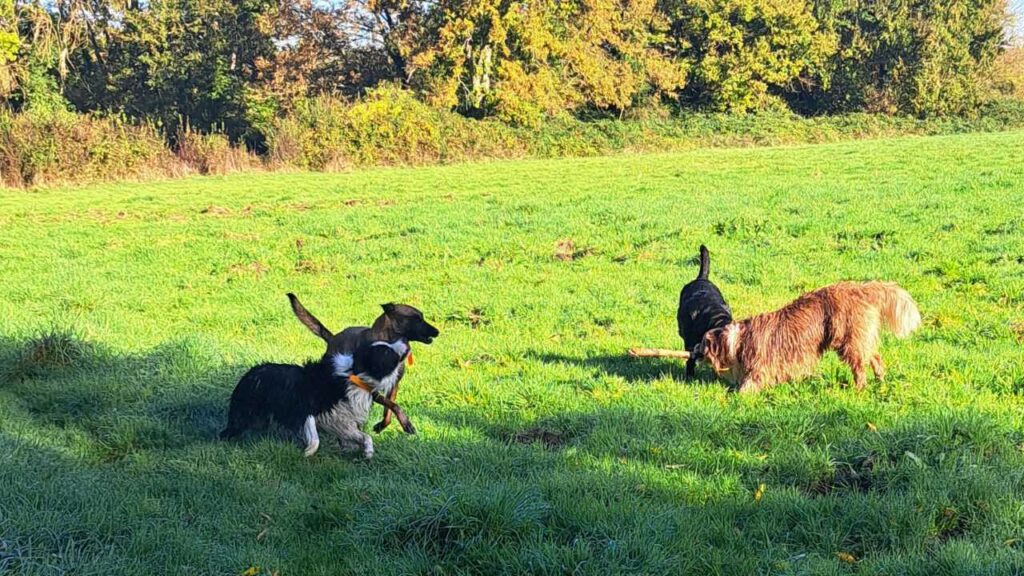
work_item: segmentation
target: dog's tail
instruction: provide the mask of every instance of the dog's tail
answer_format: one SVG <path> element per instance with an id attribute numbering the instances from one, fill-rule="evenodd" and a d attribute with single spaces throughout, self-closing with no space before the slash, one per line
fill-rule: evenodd
<path id="1" fill-rule="evenodd" d="M 706 280 L 709 278 L 710 260 L 709 253 L 706 247 L 702 244 L 700 247 L 700 267 L 697 279 L 702 280 Z"/>
<path id="2" fill-rule="evenodd" d="M 885 326 L 893 332 L 896 337 L 903 338 L 915 331 L 921 325 L 921 316 L 916 303 L 909 293 L 894 283 L 879 283 L 879 301 L 882 320 Z"/>
<path id="3" fill-rule="evenodd" d="M 326 342 L 329 343 L 334 334 L 328 329 L 302 305 L 294 294 L 288 293 L 287 295 L 290 301 L 292 309 L 298 320 L 312 332 Z"/>

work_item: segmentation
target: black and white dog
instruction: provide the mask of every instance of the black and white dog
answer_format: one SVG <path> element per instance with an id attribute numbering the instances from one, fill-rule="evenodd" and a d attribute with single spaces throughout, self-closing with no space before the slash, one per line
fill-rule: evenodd
<path id="1" fill-rule="evenodd" d="M 711 330 L 723 327 L 732 322 L 732 313 L 720 291 L 709 279 L 710 258 L 706 246 L 700 245 L 700 268 L 697 278 L 684 286 L 680 294 L 677 316 L 678 332 L 684 341 L 685 349 L 691 353 L 686 364 L 686 378 L 693 378 L 696 361 L 701 360 L 701 349 L 700 344 L 705 334 Z"/>
<path id="2" fill-rule="evenodd" d="M 408 342 L 419 342 L 430 344 L 439 334 L 439 330 L 425 320 L 421 311 L 409 305 L 388 303 L 382 305 L 383 312 L 370 327 L 360 326 L 349 327 L 335 334 L 305 308 L 294 294 L 287 293 L 292 309 L 297 318 L 314 334 L 324 340 L 327 345 L 325 357 L 340 354 L 349 354 L 360 346 L 373 341 L 393 341 L 400 338 Z M 384 406 L 384 414 L 382 420 L 375 425 L 373 430 L 378 433 L 389 426 L 393 412 L 407 433 L 412 433 L 413 427 L 403 415 L 392 407 L 397 395 L 399 383 L 404 375 L 405 367 L 402 366 L 395 383 L 388 394 L 376 401 Z M 321 419 L 321 426 L 331 427 L 325 419 Z M 411 351 L 408 361 L 412 362 Z"/>
<path id="3" fill-rule="evenodd" d="M 403 339 L 392 342 L 378 341 L 363 344 L 350 354 L 330 354 L 318 361 L 311 361 L 302 366 L 287 364 L 261 364 L 249 370 L 238 382 L 230 398 L 227 427 L 219 434 L 222 439 L 236 438 L 247 430 L 264 428 L 271 420 L 301 436 L 305 444 L 305 456 L 312 456 L 319 447 L 318 421 L 328 423 L 327 429 L 337 435 L 344 450 L 361 450 L 366 458 L 372 458 L 374 451 L 372 438 L 360 430 L 368 418 L 375 396 L 385 396 L 394 386 L 404 361 L 409 352 L 409 346 Z"/>

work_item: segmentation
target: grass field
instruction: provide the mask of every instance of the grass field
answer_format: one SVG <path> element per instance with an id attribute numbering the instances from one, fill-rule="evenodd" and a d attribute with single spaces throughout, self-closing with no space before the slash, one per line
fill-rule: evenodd
<path id="1" fill-rule="evenodd" d="M 762 149 L 361 171 L 345 175 L 267 174 L 66 190 L 0 191 L 0 574 L 345 574 L 356 573 L 1024 574 L 1024 132 Z M 629 345 L 679 347 L 674 316 L 679 288 L 696 274 L 696 249 L 702 241 L 712 249 L 712 274 L 740 317 L 777 307 L 806 290 L 842 279 L 891 279 L 908 288 L 923 309 L 924 328 L 909 339 L 882 342 L 890 377 L 858 394 L 845 367 L 830 353 L 814 377 L 741 398 L 708 375 L 686 383 L 678 362 L 629 360 L 622 354 Z M 283 295 L 292 290 L 331 328 L 368 323 L 386 300 L 416 304 L 443 332 L 432 346 L 419 345 L 399 399 L 420 432 L 409 438 L 395 425 L 376 438 L 377 456 L 369 463 L 344 457 L 329 442 L 310 460 L 280 435 L 227 444 L 216 441 L 231 388 L 247 366 L 262 360 L 297 361 L 321 354 L 324 346 L 293 318 Z"/>

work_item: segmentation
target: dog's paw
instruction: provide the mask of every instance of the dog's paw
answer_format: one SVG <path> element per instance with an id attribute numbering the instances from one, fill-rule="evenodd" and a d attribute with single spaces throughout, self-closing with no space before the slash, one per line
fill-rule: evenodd
<path id="1" fill-rule="evenodd" d="M 402 424 L 403 431 L 408 434 L 412 435 L 416 435 L 416 430 L 411 422 L 407 422 Z"/>
<path id="2" fill-rule="evenodd" d="M 385 429 L 388 425 L 385 421 L 381 421 L 374 425 L 373 429 L 374 433 L 379 433 Z"/>
<path id="3" fill-rule="evenodd" d="M 314 455 L 318 450 L 318 443 L 312 443 L 305 448 L 303 452 L 304 457 L 310 457 Z"/>

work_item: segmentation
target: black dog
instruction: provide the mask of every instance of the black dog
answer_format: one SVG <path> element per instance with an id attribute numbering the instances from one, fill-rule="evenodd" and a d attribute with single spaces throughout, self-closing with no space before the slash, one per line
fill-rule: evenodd
<path id="1" fill-rule="evenodd" d="M 678 332 L 683 339 L 686 350 L 691 353 L 686 365 L 686 378 L 693 378 L 695 365 L 700 355 L 699 345 L 707 331 L 722 327 L 732 322 L 732 313 L 720 291 L 708 278 L 710 263 L 709 253 L 705 245 L 700 245 L 700 268 L 697 278 L 684 286 L 680 294 L 677 316 Z"/>
<path id="2" fill-rule="evenodd" d="M 271 420 L 302 437 L 306 444 L 305 455 L 310 456 L 317 451 L 319 440 L 316 427 L 317 417 L 329 415 L 339 423 L 331 428 L 343 443 L 357 443 L 368 459 L 373 453 L 372 440 L 358 429 L 366 422 L 375 394 L 386 394 L 395 383 L 397 373 L 408 353 L 408 345 L 399 340 L 391 343 L 381 341 L 362 344 L 352 355 L 330 355 L 318 361 L 311 361 L 302 366 L 286 364 L 261 364 L 249 370 L 236 385 L 230 399 L 227 428 L 219 434 L 222 439 L 236 438 L 248 430 L 265 428 Z"/>
<path id="3" fill-rule="evenodd" d="M 335 335 L 328 329 L 302 305 L 293 293 L 288 295 L 294 313 L 303 325 L 327 343 L 326 355 L 339 354 L 350 354 L 360 346 L 373 341 L 392 341 L 401 339 L 429 344 L 439 335 L 439 330 L 425 321 L 422 312 L 411 306 L 400 304 L 382 304 L 383 312 L 375 321 L 371 327 L 357 326 L 347 328 Z M 374 426 L 373 430 L 379 433 L 390 424 L 393 411 L 386 404 L 383 419 Z M 398 378 L 386 399 L 393 403 L 397 395 L 398 385 L 405 372 L 404 365 L 398 374 Z"/>

